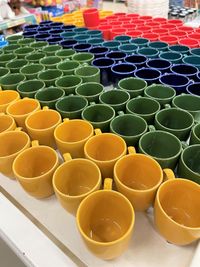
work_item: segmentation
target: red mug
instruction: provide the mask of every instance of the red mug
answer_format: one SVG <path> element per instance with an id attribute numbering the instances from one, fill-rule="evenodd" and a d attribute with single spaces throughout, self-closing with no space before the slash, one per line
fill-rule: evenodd
<path id="1" fill-rule="evenodd" d="M 87 27 L 94 27 L 99 25 L 99 13 L 98 9 L 94 8 L 89 8 L 91 9 L 87 9 L 83 11 L 83 16 L 86 28 Z"/>
<path id="2" fill-rule="evenodd" d="M 166 24 L 167 23 L 167 19 L 165 18 L 164 18 L 159 17 L 155 18 L 151 21 L 159 23 L 160 24 Z"/>
<path id="3" fill-rule="evenodd" d="M 188 36 L 190 39 L 194 39 L 195 40 L 200 41 L 200 33 L 190 33 L 192 34 L 188 34 Z"/>
<path id="4" fill-rule="evenodd" d="M 199 47 L 199 43 L 198 40 L 187 38 L 179 40 L 179 42 L 177 42 L 181 45 L 184 45 L 190 47 L 191 48 L 195 48 Z"/>
<path id="5" fill-rule="evenodd" d="M 155 33 L 159 35 L 159 36 L 168 35 L 168 32 L 170 32 L 166 29 L 159 28 L 155 28 L 155 30 L 153 27 L 152 32 L 153 33 Z"/>
<path id="6" fill-rule="evenodd" d="M 151 32 L 151 27 L 147 26 L 138 26 L 137 25 L 136 30 L 142 31 L 144 33 Z"/>
<path id="7" fill-rule="evenodd" d="M 183 31 L 187 33 L 191 33 L 194 32 L 194 28 L 187 26 L 182 26 L 178 27 L 178 29 L 179 30 Z M 200 31 L 199 32 L 200 34 Z"/>
<path id="8" fill-rule="evenodd" d="M 133 38 L 140 37 L 142 36 L 142 31 L 136 30 L 129 30 L 126 32 L 126 36 L 127 35 Z"/>
<path id="9" fill-rule="evenodd" d="M 151 41 L 157 41 L 159 39 L 159 35 L 155 33 L 144 33 L 142 36 L 142 37 L 150 40 Z"/>
<path id="10" fill-rule="evenodd" d="M 175 31 L 170 31 L 170 35 L 173 36 L 175 36 L 179 38 L 183 38 L 187 36 L 187 33 L 183 31 L 179 30 L 173 30 Z"/>
<path id="11" fill-rule="evenodd" d="M 164 36 L 160 36 L 159 40 L 167 43 L 170 45 L 174 45 L 178 43 L 178 38 L 175 36 L 166 35 Z"/>
<path id="12" fill-rule="evenodd" d="M 102 25 L 97 28 L 102 31 L 103 37 L 105 40 L 110 40 L 111 38 L 111 27 L 108 25 Z"/>
<path id="13" fill-rule="evenodd" d="M 167 23 L 172 24 L 178 26 L 179 26 L 183 25 L 183 21 L 178 19 L 171 19 L 167 21 L 169 22 Z"/>

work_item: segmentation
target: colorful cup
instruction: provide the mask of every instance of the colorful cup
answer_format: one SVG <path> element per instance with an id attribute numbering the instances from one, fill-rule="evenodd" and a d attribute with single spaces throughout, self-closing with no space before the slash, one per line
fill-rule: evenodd
<path id="1" fill-rule="evenodd" d="M 172 51 L 168 52 L 164 52 L 160 53 L 159 57 L 162 59 L 167 60 L 174 64 L 181 63 L 183 55 L 179 53 L 175 52 L 171 52 Z"/>
<path id="2" fill-rule="evenodd" d="M 64 73 L 64 75 L 74 75 L 76 69 L 81 67 L 81 65 L 78 61 L 72 60 L 67 60 L 60 62 L 56 67 L 56 68 Z"/>
<path id="3" fill-rule="evenodd" d="M 0 133 L 1 133 L 14 130 L 16 128 L 16 124 L 13 118 L 14 117 L 12 117 L 9 115 L 2 113 L 0 113 Z"/>
<path id="4" fill-rule="evenodd" d="M 62 71 L 53 69 L 49 69 L 51 70 L 46 70 L 42 72 L 41 71 L 38 75 L 38 79 L 43 81 L 47 87 L 51 86 L 55 86 L 55 81 L 56 83 L 57 79 L 61 78 L 63 75 Z"/>
<path id="5" fill-rule="evenodd" d="M 20 99 L 20 97 L 19 93 L 13 90 L 6 90 L 4 91 L 0 90 L 0 112 L 5 113 L 8 106 L 10 104 Z"/>
<path id="6" fill-rule="evenodd" d="M 5 76 L 1 78 L 0 83 L 3 90 L 16 90 L 19 83 L 24 81 L 25 80 L 25 76 L 23 74 L 15 73 L 13 74 L 8 74 Z"/>
<path id="7" fill-rule="evenodd" d="M 34 98 L 35 95 L 37 91 L 41 89 L 43 90 L 45 86 L 44 82 L 39 80 L 34 79 L 36 80 L 31 80 L 25 81 L 21 83 L 19 83 L 18 87 L 17 85 L 17 90 L 20 94 L 23 97 L 27 97 Z"/>
<path id="8" fill-rule="evenodd" d="M 145 67 L 146 67 L 146 64 L 148 60 L 147 57 L 141 55 L 133 54 L 135 55 L 130 55 L 125 58 L 125 62 L 132 64 L 134 64 L 137 68 L 138 69 Z"/>
<path id="9" fill-rule="evenodd" d="M 63 60 L 68 59 L 70 59 L 71 60 L 73 56 L 73 55 L 77 52 L 72 49 L 64 49 L 62 50 L 58 50 L 55 54 L 55 55 Z"/>
<path id="10" fill-rule="evenodd" d="M 111 69 L 115 62 L 111 59 L 110 58 L 102 57 L 103 58 L 98 58 L 93 60 L 92 63 L 93 66 L 99 68 L 100 70 L 100 80 L 102 85 L 107 86 L 111 84 L 112 82 L 112 76 Z"/>
<path id="11" fill-rule="evenodd" d="M 158 50 L 153 48 L 143 47 L 144 48 L 139 48 L 137 51 L 138 54 L 145 56 L 148 58 L 157 58 L 159 54 L 159 51 Z"/>
<path id="12" fill-rule="evenodd" d="M 139 95 L 143 95 L 143 93 L 145 89 L 147 86 L 147 82 L 144 80 L 137 78 L 130 77 L 128 78 L 123 79 L 118 82 L 118 88 L 119 88 L 128 92 L 129 93 L 131 98 L 137 97 Z"/>
<path id="13" fill-rule="evenodd" d="M 104 91 L 104 86 L 103 88 L 102 84 L 94 82 L 88 82 L 80 85 L 75 89 L 75 93 L 80 96 L 82 96 L 88 100 L 88 102 L 93 102 L 97 103 L 99 102 L 99 98 L 100 94 Z"/>
<path id="14" fill-rule="evenodd" d="M 192 129 L 190 139 L 190 145 L 199 144 L 200 144 L 200 124 L 196 124 Z"/>
<path id="15" fill-rule="evenodd" d="M 192 95 L 199 96 L 200 96 L 200 89 L 199 91 L 200 81 L 199 83 L 189 84 L 186 88 L 186 92 Z"/>
<path id="16" fill-rule="evenodd" d="M 165 73 L 170 72 L 170 68 L 172 65 L 172 63 L 170 61 L 162 59 L 151 59 L 146 63 L 147 67 L 152 68 L 158 70 L 162 73 Z"/>
<path id="17" fill-rule="evenodd" d="M 19 48 L 14 51 L 14 55 L 16 55 L 18 59 L 23 58 L 21 59 L 26 58 L 24 57 L 34 52 L 35 50 L 33 48 L 26 46 L 28 47 L 25 47 Z"/>
<path id="18" fill-rule="evenodd" d="M 82 84 L 82 79 L 80 77 L 73 75 L 67 75 L 69 76 L 64 76 L 57 79 L 55 83 L 56 87 L 62 88 L 65 92 L 66 96 L 67 95 L 75 93 L 75 89 L 80 85 Z"/>

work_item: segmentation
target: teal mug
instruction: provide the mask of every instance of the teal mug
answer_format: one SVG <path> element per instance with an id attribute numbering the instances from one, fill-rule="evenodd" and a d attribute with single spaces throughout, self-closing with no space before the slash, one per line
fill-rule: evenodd
<path id="1" fill-rule="evenodd" d="M 157 58 L 159 55 L 159 51 L 157 49 L 146 47 L 141 47 L 143 48 L 139 48 L 137 51 L 138 54 L 145 56 L 149 58 Z"/>
<path id="2" fill-rule="evenodd" d="M 118 49 L 119 49 L 119 51 L 126 53 L 128 55 L 130 55 L 135 54 L 138 48 L 136 45 L 132 44 L 128 43 L 130 44 L 124 44 L 120 45 Z"/>
<path id="3" fill-rule="evenodd" d="M 169 45 L 165 42 L 157 41 L 153 41 L 155 42 L 150 42 L 148 45 L 148 47 L 155 49 L 156 49 L 161 52 L 162 51 L 167 51 L 169 47 Z"/>
<path id="4" fill-rule="evenodd" d="M 175 52 L 167 51 L 169 52 L 164 52 L 160 53 L 159 57 L 162 59 L 170 61 L 170 62 L 175 64 L 183 62 L 182 61 L 182 59 L 183 55 L 179 53 Z"/>
<path id="5" fill-rule="evenodd" d="M 107 48 L 111 50 L 111 51 L 115 51 L 118 50 L 118 49 L 121 44 L 119 41 L 105 41 L 102 45 Z"/>
<path id="6" fill-rule="evenodd" d="M 25 76 L 27 80 L 31 80 L 36 79 L 39 73 L 43 71 L 45 70 L 43 69 L 45 69 L 43 65 L 39 64 L 35 64 L 31 63 L 31 64 L 26 65 L 20 69 L 20 73 L 24 75 Z"/>
<path id="7" fill-rule="evenodd" d="M 196 67 L 200 70 L 200 56 L 194 55 L 189 55 L 191 56 L 186 56 L 183 58 L 183 62 L 186 64 L 192 65 Z"/>
<path id="8" fill-rule="evenodd" d="M 32 80 L 24 81 L 18 84 L 17 89 L 18 92 L 20 93 L 21 97 L 25 97 L 34 98 L 35 95 L 38 90 L 43 90 L 45 87 L 45 83 L 42 81 L 35 79 L 36 80 Z"/>
<path id="9" fill-rule="evenodd" d="M 127 91 L 130 95 L 131 98 L 133 98 L 143 94 L 144 91 L 147 86 L 147 82 L 145 80 L 137 78 L 131 77 L 127 78 L 125 78 L 120 80 L 118 83 L 118 87 L 119 89 Z"/>
<path id="10" fill-rule="evenodd" d="M 136 45 L 140 48 L 145 47 L 147 47 L 149 43 L 149 40 L 145 38 L 137 37 L 139 38 L 135 38 L 130 41 L 130 43 L 132 43 Z"/>
<path id="11" fill-rule="evenodd" d="M 130 36 L 126 35 L 119 35 L 115 37 L 114 40 L 118 41 L 122 44 L 125 44 L 130 43 L 130 42 L 132 38 Z"/>
<path id="12" fill-rule="evenodd" d="M 100 94 L 104 91 L 104 87 L 100 83 L 92 82 L 85 82 L 87 83 L 83 83 L 76 88 L 75 91 L 75 92 L 77 95 L 85 97 L 88 101 L 89 102 L 93 102 L 97 103 L 99 102 L 99 98 Z"/>
<path id="13" fill-rule="evenodd" d="M 189 54 L 190 50 L 191 49 L 187 46 L 181 45 L 172 45 L 170 46 L 169 47 L 169 51 L 176 52 L 184 55 L 185 53 L 186 55 Z"/>

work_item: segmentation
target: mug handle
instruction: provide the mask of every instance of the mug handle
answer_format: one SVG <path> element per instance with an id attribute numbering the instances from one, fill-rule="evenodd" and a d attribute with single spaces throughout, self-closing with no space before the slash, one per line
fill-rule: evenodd
<path id="1" fill-rule="evenodd" d="M 69 122 L 69 118 L 64 118 L 63 121 L 64 122 L 66 123 Z"/>
<path id="2" fill-rule="evenodd" d="M 72 160 L 71 154 L 69 153 L 64 153 L 63 156 L 65 162 L 67 162 L 71 160 Z"/>
<path id="3" fill-rule="evenodd" d="M 188 142 L 182 141 L 181 140 L 182 149 L 184 149 L 189 146 L 187 143 Z"/>
<path id="4" fill-rule="evenodd" d="M 14 131 L 18 131 L 16 132 L 22 131 L 22 127 L 17 127 L 17 129 L 16 127 Z M 5 113 L 1 113 L 1 115 L 3 114 Z"/>
<path id="5" fill-rule="evenodd" d="M 150 125 L 148 126 L 149 132 L 153 132 L 157 130 L 156 129 L 154 125 Z"/>
<path id="6" fill-rule="evenodd" d="M 100 128 L 99 130 L 98 128 L 94 130 L 95 135 L 99 135 L 103 133 L 102 132 Z"/>
<path id="7" fill-rule="evenodd" d="M 171 108 L 171 105 L 170 104 L 166 104 L 165 103 L 164 108 L 167 109 Z"/>
<path id="8" fill-rule="evenodd" d="M 136 151 L 135 147 L 131 146 L 129 146 L 128 149 L 128 154 L 136 154 Z"/>
<path id="9" fill-rule="evenodd" d="M 49 107 L 47 106 L 45 106 L 41 109 L 44 110 L 49 110 Z"/>
<path id="10" fill-rule="evenodd" d="M 35 147 L 39 146 L 39 141 L 37 140 L 33 140 L 31 143 L 32 148 L 33 147 Z"/>
<path id="11" fill-rule="evenodd" d="M 118 111 L 118 115 L 120 116 L 125 115 L 124 111 Z"/>
<path id="12" fill-rule="evenodd" d="M 165 181 L 172 180 L 176 179 L 174 173 L 171 169 L 167 168 L 164 168 L 166 169 L 163 169 L 163 183 Z"/>
<path id="13" fill-rule="evenodd" d="M 104 180 L 104 184 L 103 189 L 106 190 L 112 190 L 112 188 L 113 180 L 110 178 L 105 178 Z"/>

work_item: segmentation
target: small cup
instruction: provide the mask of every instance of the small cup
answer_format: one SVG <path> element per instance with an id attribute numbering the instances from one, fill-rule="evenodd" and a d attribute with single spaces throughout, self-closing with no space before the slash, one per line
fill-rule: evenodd
<path id="1" fill-rule="evenodd" d="M 56 127 L 55 131 L 54 132 L 54 136 L 57 146 L 59 150 L 62 154 L 67 153 L 67 152 L 71 154 L 73 158 L 80 158 L 84 157 L 84 146 L 86 142 L 89 138 L 93 136 L 93 126 L 87 121 L 82 120 L 78 119 L 68 120 L 70 119 L 64 119 L 62 123 Z"/>
<path id="2" fill-rule="evenodd" d="M 132 99 L 126 103 L 126 113 L 131 114 L 139 115 L 141 117 L 146 120 L 147 123 L 153 123 L 154 121 L 155 116 L 160 109 L 160 105 L 156 100 L 146 97 L 140 97 L 139 95 L 139 97 Z"/>
<path id="3" fill-rule="evenodd" d="M 143 94 L 144 91 L 147 86 L 147 82 L 144 80 L 138 78 L 128 77 L 130 78 L 125 78 L 119 81 L 118 83 L 118 87 L 123 90 L 127 91 L 130 95 L 131 98 L 133 98 Z"/>
<path id="4" fill-rule="evenodd" d="M 0 83 L 3 90 L 15 90 L 17 89 L 17 85 L 21 82 L 22 82 L 26 79 L 24 75 L 19 73 L 15 73 L 11 74 L 7 74 L 6 76 L 2 77 Z"/>
<path id="5" fill-rule="evenodd" d="M 57 65 L 61 62 L 62 62 L 62 59 L 56 56 L 49 56 L 51 55 L 48 56 L 41 59 L 40 60 L 39 62 L 42 67 L 43 65 L 43 69 L 45 67 L 47 69 L 57 69 Z"/>
<path id="6" fill-rule="evenodd" d="M 47 106 L 51 109 L 55 109 L 55 105 L 57 101 L 65 96 L 65 93 L 63 89 L 56 87 L 50 87 L 48 88 L 44 88 L 37 91 L 35 95 L 35 99 L 36 99 L 40 102 L 41 106 Z"/>
<path id="7" fill-rule="evenodd" d="M 172 45 L 170 46 L 169 47 L 169 51 L 180 53 L 184 55 L 185 54 L 189 54 L 190 50 L 191 49 L 187 46 L 183 45 Z"/>
<path id="8" fill-rule="evenodd" d="M 130 44 L 124 44 L 120 45 L 118 49 L 120 50 L 118 51 L 121 51 L 127 54 L 127 55 L 131 55 L 135 53 L 136 53 L 136 51 L 138 47 L 136 45 L 132 44 L 128 43 Z"/>
<path id="9" fill-rule="evenodd" d="M 155 42 L 151 42 L 147 45 L 151 48 L 153 48 L 158 50 L 159 51 L 164 51 L 168 50 L 168 46 L 169 47 L 167 43 L 165 42 L 157 41 L 153 41 Z"/>
<path id="10" fill-rule="evenodd" d="M 181 140 L 186 141 L 189 136 L 190 132 L 191 129 L 194 123 L 194 119 L 192 115 L 188 112 L 187 111 L 175 108 L 165 108 L 167 109 L 160 110 L 155 116 L 155 125 L 156 129 L 166 131 L 173 134 Z"/>
<path id="11" fill-rule="evenodd" d="M 0 67 L 0 79 L 6 76 L 6 75 L 10 73 L 10 72 L 9 68 L 4 67 Z"/>
<path id="12" fill-rule="evenodd" d="M 46 70 L 42 72 L 41 71 L 38 75 L 38 79 L 43 81 L 47 87 L 51 86 L 55 86 L 55 83 L 57 79 L 63 76 L 63 75 L 62 71 L 58 70 L 50 69 L 51 70 Z"/>
<path id="13" fill-rule="evenodd" d="M 97 164 L 101 171 L 102 175 L 103 178 L 110 177 L 114 176 L 113 175 L 113 168 L 118 159 L 125 155 L 127 150 L 127 147 L 125 141 L 119 136 L 112 133 L 102 133 L 100 129 L 96 129 L 95 132 L 96 135 L 88 139 L 88 140 L 85 144 L 84 149 L 84 153 L 86 158 L 91 160 Z"/>
<path id="14" fill-rule="evenodd" d="M 154 208 L 154 217 L 155 225 L 161 235 L 169 242 L 176 245 L 187 245 L 191 243 L 200 238 L 200 226 L 198 212 L 200 208 L 200 186 L 193 182 L 189 181 L 185 179 L 174 179 L 165 182 L 161 185 L 157 192 Z"/>
<path id="15" fill-rule="evenodd" d="M 125 59 L 127 55 L 126 53 L 118 51 L 113 51 L 106 53 L 106 57 L 115 61 L 115 63 L 123 62 Z"/>
<path id="16" fill-rule="evenodd" d="M 137 69 L 135 65 L 128 63 L 117 63 L 111 67 L 111 71 L 112 79 L 114 85 L 117 85 L 120 80 L 124 78 L 130 77 L 131 76 L 135 76 L 135 72 Z"/>
<path id="17" fill-rule="evenodd" d="M 58 100 L 55 105 L 56 110 L 60 113 L 63 118 L 76 119 L 81 118 L 81 114 L 83 110 L 87 107 L 88 103 L 87 99 L 81 96 L 71 95 L 67 96 L 66 96 Z"/>
<path id="18" fill-rule="evenodd" d="M 40 105 L 38 101 L 34 99 L 25 98 L 14 102 L 10 103 L 6 110 L 6 113 L 14 118 L 18 126 L 23 127 L 21 128 L 26 129 L 25 126 L 25 121 L 28 116 L 29 115 L 34 112 L 35 112 L 40 109 Z"/>
<path id="19" fill-rule="evenodd" d="M 6 64 L 6 66 L 10 71 L 12 73 L 19 73 L 21 68 L 27 65 L 28 64 L 28 60 L 24 59 L 16 59 L 12 60 Z"/>
<path id="20" fill-rule="evenodd" d="M 76 218 L 78 229 L 86 245 L 90 251 L 98 257 L 102 259 L 107 260 L 113 259 L 121 255 L 126 249 L 128 245 L 132 235 L 134 224 L 135 218 L 134 211 L 129 201 L 121 194 L 115 191 L 112 191 L 112 180 L 107 178 L 104 183 L 104 190 L 99 190 L 91 194 L 84 199 L 81 203 L 78 209 Z M 86 211 L 87 211 L 88 216 L 85 215 Z"/>
<path id="21" fill-rule="evenodd" d="M 45 53 L 39 52 L 34 52 L 36 53 L 27 54 L 29 55 L 25 56 L 25 58 L 28 62 L 33 63 L 39 63 L 40 59 L 44 58 L 45 57 Z"/>
<path id="22" fill-rule="evenodd" d="M 63 60 L 68 59 L 70 59 L 71 60 L 73 56 L 73 55 L 77 52 L 72 49 L 62 49 L 64 50 L 60 50 L 56 51 L 55 55 Z"/>
<path id="23" fill-rule="evenodd" d="M 120 42 L 118 41 L 105 41 L 102 45 L 107 48 L 111 50 L 112 51 L 117 51 L 119 46 L 120 46 Z"/>
<path id="24" fill-rule="evenodd" d="M 124 90 L 117 89 L 115 90 L 111 90 L 103 92 L 99 97 L 99 102 L 103 104 L 106 104 L 110 106 L 116 111 L 121 111 L 125 110 L 126 106 L 126 103 L 130 100 L 130 96 L 128 92 Z"/>
<path id="25" fill-rule="evenodd" d="M 2 113 L 0 113 L 0 133 L 1 133 L 14 130 L 16 128 L 16 124 L 13 118 L 14 117 L 12 117 L 9 115 Z"/>
<path id="26" fill-rule="evenodd" d="M 64 73 L 64 75 L 74 75 L 75 73 L 75 71 L 76 69 L 81 67 L 81 64 L 77 61 L 71 60 L 67 61 L 68 60 L 61 62 L 58 64 L 57 64 L 56 68 Z"/>
<path id="27" fill-rule="evenodd" d="M 34 52 L 35 50 L 33 48 L 26 46 L 28 47 L 19 48 L 14 51 L 14 55 L 18 56 L 16 57 L 20 59 L 21 58 L 26 58 L 24 57 Z"/>
<path id="28" fill-rule="evenodd" d="M 192 129 L 190 139 L 190 145 L 199 144 L 200 144 L 200 124 L 196 124 Z"/>
<path id="29" fill-rule="evenodd" d="M 74 75 L 67 75 L 69 76 L 64 76 L 57 79 L 55 83 L 56 87 L 62 88 L 65 92 L 66 96 L 67 95 L 75 93 L 75 89 L 80 85 L 82 84 L 82 80 L 81 78 Z"/>
<path id="30" fill-rule="evenodd" d="M 88 100 L 88 102 L 93 102 L 97 103 L 99 102 L 99 98 L 100 94 L 104 91 L 104 87 L 99 83 L 93 82 L 88 82 L 80 85 L 75 89 L 75 93 L 80 96 L 82 96 Z"/>
<path id="31" fill-rule="evenodd" d="M 15 159 L 13 163 L 13 171 L 16 177 L 20 184 L 27 193 L 32 196 L 36 198 L 45 198 L 51 196 L 54 192 L 52 184 L 52 179 L 53 175 L 59 164 L 58 156 L 55 150 L 50 147 L 46 146 L 40 146 L 38 141 L 32 141 L 32 147 L 21 152 Z"/>
<path id="32" fill-rule="evenodd" d="M 11 53 L 9 54 L 4 54 L 0 55 L 0 67 L 6 67 L 6 64 L 10 62 L 12 60 L 16 59 L 17 57 Z"/>
<path id="33" fill-rule="evenodd" d="M 61 51 L 62 51 L 63 48 L 61 48 L 63 47 L 57 44 L 54 45 L 52 45 L 43 47 L 42 51 L 47 55 L 45 56 L 55 56 L 56 52 Z"/>
<path id="34" fill-rule="evenodd" d="M 53 176 L 53 185 L 55 193 L 60 203 L 64 209 L 71 213 L 75 215 L 78 208 L 83 199 L 87 197 L 87 196 L 95 191 L 99 190 L 101 185 L 101 174 L 99 169 L 97 165 L 91 161 L 87 159 L 82 159 L 80 158 L 76 159 L 72 159 L 70 154 L 67 153 L 63 155 L 65 162 L 58 167 Z M 81 179 L 79 178 L 81 173 Z"/>
<path id="35" fill-rule="evenodd" d="M 4 91 L 0 90 L 0 112 L 1 112 L 5 113 L 8 106 L 10 104 L 20 99 L 20 97 L 19 93 L 13 90 L 6 90 Z"/>
<path id="36" fill-rule="evenodd" d="M 21 83 L 17 86 L 17 90 L 20 94 L 23 97 L 27 97 L 34 98 L 35 95 L 38 90 L 43 89 L 44 89 L 45 85 L 44 82 L 34 79 L 36 80 L 31 80 L 25 81 Z"/>
<path id="37" fill-rule="evenodd" d="M 92 66 L 82 66 L 84 67 L 77 68 L 75 71 L 75 75 L 82 79 L 83 83 L 88 82 L 95 82 L 100 83 L 100 72 L 99 68 Z"/>
<path id="38" fill-rule="evenodd" d="M 24 38 L 26 39 L 21 39 L 17 41 L 17 45 L 18 43 L 21 47 L 28 46 L 29 46 L 33 43 L 35 43 L 35 39 L 33 38 Z"/>
<path id="39" fill-rule="evenodd" d="M 86 63 L 91 64 L 92 60 L 93 62 L 94 56 L 93 54 L 88 52 L 83 52 L 85 53 L 77 53 L 73 55 L 72 59 L 76 61 L 77 61 L 82 64 L 82 63 Z"/>
<path id="40" fill-rule="evenodd" d="M 109 49 L 105 47 L 101 46 L 94 46 L 96 47 L 92 47 L 89 51 L 90 53 L 94 54 L 94 58 L 97 58 L 104 57 L 105 54 L 109 52 Z"/>
<path id="41" fill-rule="evenodd" d="M 28 135 L 24 132 L 19 129 L 21 128 L 17 128 L 13 131 L 10 131 L 4 132 L 0 134 L 0 172 L 6 176 L 10 177 L 10 178 L 14 179 L 14 175 L 12 169 L 12 165 L 14 160 L 20 152 L 21 152 L 26 149 L 30 146 L 30 139 Z"/>
<path id="42" fill-rule="evenodd" d="M 32 140 L 38 140 L 41 145 L 45 145 L 50 146 L 54 148 L 56 147 L 53 133 L 54 133 L 55 128 L 61 123 L 61 118 L 60 114 L 56 111 L 48 108 L 49 107 L 43 107 L 43 109 L 35 112 L 31 114 L 26 118 L 25 125 L 28 133 Z"/>
<path id="43" fill-rule="evenodd" d="M 16 44 L 18 41 L 19 40 L 23 39 L 23 36 L 21 35 L 10 35 L 12 36 L 7 36 L 6 39 L 10 44 Z"/>
<path id="44" fill-rule="evenodd" d="M 199 98 L 200 94 L 199 90 L 200 82 L 198 83 L 193 83 L 195 84 L 192 83 L 187 85 L 186 90 L 186 92 L 190 94 L 191 95 L 198 96 Z"/>
<path id="45" fill-rule="evenodd" d="M 45 67 L 43 65 L 39 64 L 32 64 L 34 63 L 27 65 L 23 67 L 20 69 L 20 73 L 24 75 L 25 76 L 27 80 L 31 80 L 36 79 L 39 73 L 43 71 L 44 71 Z"/>

